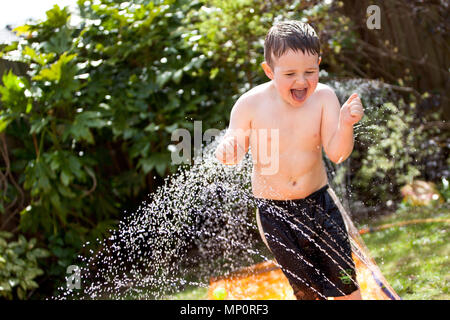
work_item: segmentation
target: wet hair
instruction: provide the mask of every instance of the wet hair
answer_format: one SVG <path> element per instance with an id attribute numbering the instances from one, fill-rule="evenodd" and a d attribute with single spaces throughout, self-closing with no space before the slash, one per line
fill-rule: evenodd
<path id="1" fill-rule="evenodd" d="M 264 58 L 268 65 L 273 69 L 274 63 L 274 57 L 279 58 L 290 49 L 296 51 L 301 50 L 305 55 L 305 50 L 310 54 L 316 54 L 320 57 L 320 41 L 314 29 L 309 24 L 293 20 L 288 20 L 279 22 L 272 26 L 265 37 L 264 48 Z"/>

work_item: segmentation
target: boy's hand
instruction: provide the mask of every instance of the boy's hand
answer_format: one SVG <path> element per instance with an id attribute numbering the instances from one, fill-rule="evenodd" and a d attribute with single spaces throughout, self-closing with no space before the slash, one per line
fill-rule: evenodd
<path id="1" fill-rule="evenodd" d="M 215 154 L 217 159 L 219 159 L 222 163 L 227 164 L 233 165 L 237 163 L 238 158 L 241 158 L 242 154 L 245 154 L 245 150 L 238 144 L 234 136 L 229 136 L 222 141 L 216 150 Z"/>
<path id="2" fill-rule="evenodd" d="M 349 98 L 344 104 L 340 110 L 340 122 L 347 125 L 352 125 L 356 123 L 361 120 L 364 114 L 363 107 L 360 99 L 357 93 L 353 93 Z"/>

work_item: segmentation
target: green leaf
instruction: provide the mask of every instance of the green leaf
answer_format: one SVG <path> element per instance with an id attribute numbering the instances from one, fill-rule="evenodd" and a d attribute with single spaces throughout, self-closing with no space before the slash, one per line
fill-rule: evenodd
<path id="1" fill-rule="evenodd" d="M 45 191 L 47 192 L 51 190 L 51 187 L 50 182 L 47 176 L 45 175 L 40 175 L 38 178 L 38 184 L 41 190 Z M 40 190 L 36 190 L 37 192 Z"/>
<path id="2" fill-rule="evenodd" d="M 156 84 L 161 88 L 169 81 L 173 74 L 172 71 L 165 71 L 157 75 L 156 80 Z"/>
<path id="3" fill-rule="evenodd" d="M 12 120 L 13 119 L 8 119 L 6 115 L 0 114 L 0 133 L 4 131 Z M 0 111 L 1 114 L 4 111 Z"/>
<path id="4" fill-rule="evenodd" d="M 71 39 L 71 35 L 72 31 L 66 26 L 62 26 L 58 31 L 53 33 L 48 41 L 44 42 L 44 47 L 47 52 L 53 52 L 57 54 L 62 54 L 65 52 L 70 50 L 72 44 Z"/>
<path id="5" fill-rule="evenodd" d="M 169 126 L 166 126 L 164 129 L 169 133 L 171 133 L 176 129 L 178 128 L 178 123 L 175 123 Z"/>
<path id="6" fill-rule="evenodd" d="M 174 74 L 173 72 L 173 76 L 172 78 L 175 83 L 178 84 L 180 83 L 183 73 L 183 71 L 184 70 L 181 69 L 177 70 Z"/>
<path id="7" fill-rule="evenodd" d="M 166 167 L 167 169 L 167 164 L 164 162 L 160 162 L 156 164 L 156 170 L 161 177 L 163 177 L 165 173 Z"/>
<path id="8" fill-rule="evenodd" d="M 33 80 L 43 81 L 47 80 L 48 81 L 54 81 L 58 82 L 61 78 L 63 73 L 63 67 L 72 60 L 76 57 L 76 54 L 67 54 L 67 52 L 64 52 L 56 62 L 50 65 L 50 68 L 45 68 L 40 71 L 39 74 L 33 77 Z"/>
<path id="9" fill-rule="evenodd" d="M 59 195 L 56 193 L 52 193 L 50 196 L 50 200 L 53 205 L 59 210 L 63 209 L 61 207 L 61 203 Z"/>
<path id="10" fill-rule="evenodd" d="M 145 131 L 150 132 L 154 132 L 158 130 L 159 130 L 160 127 L 154 123 L 151 123 L 145 127 L 144 130 Z"/>
<path id="11" fill-rule="evenodd" d="M 164 176 L 165 170 L 166 170 L 168 161 L 169 161 L 168 154 L 164 153 L 156 153 L 151 156 L 154 159 L 155 163 L 155 168 L 157 172 L 160 176 Z"/>
<path id="12" fill-rule="evenodd" d="M 68 131 L 63 134 L 63 139 L 67 138 L 69 134 L 71 134 L 75 140 L 79 141 L 80 140 L 84 140 L 88 142 L 90 144 L 94 144 L 94 138 L 90 130 L 86 125 L 79 122 L 75 121 L 72 125 L 68 127 Z"/>
<path id="13" fill-rule="evenodd" d="M 2 77 L 3 86 L 0 85 L 0 101 L 3 102 L 3 106 L 0 111 L 0 114 L 3 122 L 2 126 L 6 127 L 8 123 L 16 117 L 20 117 L 21 113 L 28 109 L 29 109 L 30 99 L 25 95 L 25 91 L 29 89 L 29 84 L 26 78 L 17 77 L 10 69 L 9 71 L 4 73 Z"/>
<path id="14" fill-rule="evenodd" d="M 84 178 L 84 174 L 82 171 L 82 164 L 80 160 L 76 157 L 72 155 L 70 155 L 68 159 L 69 160 L 68 164 L 69 164 L 70 173 L 71 171 L 76 177 L 81 179 Z"/>
<path id="15" fill-rule="evenodd" d="M 31 122 L 30 134 L 36 133 L 40 133 L 42 130 L 49 122 L 52 118 L 51 117 L 47 117 L 45 118 L 41 118 L 33 120 Z"/>
<path id="16" fill-rule="evenodd" d="M 72 192 L 70 188 L 69 188 L 64 185 L 58 185 L 58 190 L 60 194 L 64 197 L 69 198 L 75 198 L 76 196 L 76 194 Z"/>
<path id="17" fill-rule="evenodd" d="M 52 52 L 51 52 L 47 54 L 44 53 L 40 54 L 35 51 L 35 50 L 28 46 L 25 46 L 22 53 L 24 56 L 28 56 L 31 60 L 37 63 L 42 66 L 46 65 L 48 63 L 55 58 L 56 54 Z"/>
<path id="18" fill-rule="evenodd" d="M 31 29 L 29 25 L 25 24 L 26 25 L 22 25 L 15 28 L 13 30 L 16 34 L 20 36 L 20 35 L 29 34 L 31 31 Z"/>
<path id="19" fill-rule="evenodd" d="M 141 158 L 138 162 L 138 167 L 142 167 L 143 172 L 146 174 L 150 172 L 155 166 L 156 164 L 154 159 L 150 158 L 144 158 L 146 159 Z"/>
<path id="20" fill-rule="evenodd" d="M 0 230 L 0 237 L 2 238 L 9 239 L 13 237 L 13 234 L 11 232 L 3 231 Z"/>
<path id="21" fill-rule="evenodd" d="M 101 128 L 107 125 L 107 121 L 101 119 L 101 113 L 97 111 L 84 111 L 75 117 L 75 121 L 79 122 L 88 127 Z"/>
<path id="22" fill-rule="evenodd" d="M 48 25 L 54 28 L 57 28 L 67 24 L 70 14 L 68 10 L 68 7 L 64 7 L 62 10 L 56 3 L 51 10 L 46 11 L 47 20 L 44 22 Z"/>
<path id="23" fill-rule="evenodd" d="M 219 68 L 213 68 L 212 70 L 211 68 L 210 75 L 210 79 L 213 80 L 217 75 L 219 71 Z"/>
<path id="24" fill-rule="evenodd" d="M 63 170 L 60 175 L 61 182 L 62 182 L 64 186 L 68 186 L 73 178 L 72 174 L 69 172 L 65 170 Z"/>
<path id="25" fill-rule="evenodd" d="M 33 250 L 33 252 L 36 258 L 45 258 L 50 256 L 50 255 L 49 251 L 41 248 L 37 248 Z"/>

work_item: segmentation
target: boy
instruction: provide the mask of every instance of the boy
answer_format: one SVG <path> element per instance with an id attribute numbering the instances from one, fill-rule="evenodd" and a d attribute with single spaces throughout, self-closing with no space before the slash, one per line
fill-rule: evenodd
<path id="1" fill-rule="evenodd" d="M 229 128 L 216 150 L 215 157 L 223 163 L 232 165 L 240 162 L 251 146 L 253 161 L 252 192 L 258 202 L 257 220 L 262 239 L 269 248 L 292 286 L 297 299 L 362 299 L 357 284 L 348 235 L 340 212 L 341 204 L 328 185 L 326 170 L 322 158 L 322 147 L 330 160 L 341 164 L 353 150 L 353 125 L 363 118 L 363 110 L 360 98 L 354 92 L 341 108 L 335 93 L 329 86 L 319 83 L 320 43 L 313 27 L 297 21 L 284 21 L 273 26 L 266 35 L 264 47 L 265 60 L 261 65 L 270 81 L 256 87 L 241 96 L 232 108 Z M 263 152 L 266 145 L 271 147 L 266 157 Z M 267 171 L 268 164 L 272 170 Z"/>

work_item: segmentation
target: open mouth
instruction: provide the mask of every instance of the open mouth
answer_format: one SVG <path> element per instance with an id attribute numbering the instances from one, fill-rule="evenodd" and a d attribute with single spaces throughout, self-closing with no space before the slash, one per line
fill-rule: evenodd
<path id="1" fill-rule="evenodd" d="M 294 100 L 298 102 L 301 102 L 305 100 L 307 93 L 307 88 L 303 88 L 305 89 L 291 89 L 291 93 Z"/>

